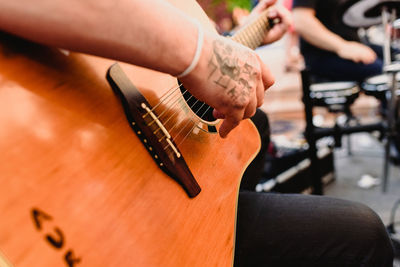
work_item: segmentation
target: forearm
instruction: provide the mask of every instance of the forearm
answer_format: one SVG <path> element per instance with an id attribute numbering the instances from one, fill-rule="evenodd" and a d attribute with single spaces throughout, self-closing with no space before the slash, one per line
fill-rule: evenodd
<path id="1" fill-rule="evenodd" d="M 312 9 L 306 8 L 297 8 L 293 10 L 293 17 L 296 30 L 303 39 L 309 43 L 321 49 L 326 50 L 337 53 L 346 41 L 342 38 L 329 30 L 316 18 Z"/>
<path id="2" fill-rule="evenodd" d="M 6 0 L 0 0 L 0 29 L 43 44 L 115 59 L 173 74 L 177 74 L 181 72 L 189 65 L 195 50 L 197 38 L 197 29 L 191 19 L 165 1 L 161 0 L 146 1 L 134 0 L 87 0 L 83 1 L 77 0 L 43 0 L 39 1 L 27 0 L 10 1 Z"/>
<path id="3" fill-rule="evenodd" d="M 80 52 L 111 58 L 175 75 L 183 72 L 191 63 L 197 50 L 198 32 L 196 25 L 190 18 L 166 1 L 160 0 L 145 1 L 139 0 L 22 0 L 15 1 L 0 0 L 0 29 L 45 44 Z M 180 80 L 196 98 L 205 102 L 214 108 L 215 118 L 224 119 L 219 129 L 220 135 L 224 137 L 244 119 L 249 118 L 262 103 L 264 98 L 264 91 L 272 85 L 274 80 L 269 70 L 255 52 L 226 38 L 220 37 L 214 32 L 206 31 L 200 52 L 200 57 L 194 69 Z M 203 13 L 195 14 L 201 10 L 194 0 L 169 0 L 190 14 L 197 15 L 204 25 L 211 22 Z"/>

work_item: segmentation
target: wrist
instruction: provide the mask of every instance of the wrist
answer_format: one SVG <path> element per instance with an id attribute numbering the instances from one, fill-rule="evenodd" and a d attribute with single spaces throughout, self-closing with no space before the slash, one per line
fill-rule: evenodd
<path id="1" fill-rule="evenodd" d="M 338 40 L 338 41 L 335 46 L 334 52 L 337 54 L 338 54 L 342 53 L 340 52 L 343 51 L 348 44 L 348 41 L 344 40 Z"/>
<path id="2" fill-rule="evenodd" d="M 204 30 L 203 28 L 198 21 L 195 21 L 196 26 L 197 30 L 197 40 L 196 49 L 194 53 L 193 57 L 190 63 L 186 68 L 186 69 L 177 75 L 178 78 L 182 78 L 189 74 L 194 70 L 198 63 L 199 59 L 200 59 L 203 47 L 204 39 Z"/>
<path id="3" fill-rule="evenodd" d="M 190 80 L 207 79 L 207 71 L 209 67 L 209 62 L 212 57 L 213 50 L 212 45 L 213 41 L 217 38 L 223 38 L 218 35 L 205 30 L 204 35 L 203 43 L 202 45 L 199 58 L 197 63 L 193 70 L 185 76 L 179 79 L 182 80 L 186 80 L 186 78 L 189 78 Z"/>

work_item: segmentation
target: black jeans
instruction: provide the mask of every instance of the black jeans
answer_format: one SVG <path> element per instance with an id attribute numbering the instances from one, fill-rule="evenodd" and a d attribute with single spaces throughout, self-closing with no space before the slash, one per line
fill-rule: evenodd
<path id="1" fill-rule="evenodd" d="M 370 208 L 358 203 L 321 196 L 290 194 L 258 193 L 253 191 L 261 176 L 265 153 L 269 143 L 269 125 L 267 115 L 259 109 L 252 120 L 255 124 L 262 138 L 262 147 L 260 152 L 245 172 L 242 181 L 239 194 L 234 267 L 278 266 L 309 267 L 315 266 L 326 267 L 345 267 L 349 266 L 380 267 L 392 266 L 393 260 L 393 248 L 385 228 L 379 217 Z"/>
<path id="2" fill-rule="evenodd" d="M 288 266 L 299 267 L 303 266 L 338 267 L 356 266 L 373 267 L 387 267 L 393 265 L 393 249 L 386 230 L 379 217 L 369 208 L 361 204 L 343 200 L 320 196 L 289 194 L 259 193 L 247 191 L 242 191 L 239 195 L 235 257 L 234 267 L 251 266 Z"/>
<path id="3" fill-rule="evenodd" d="M 316 82 L 331 81 L 351 81 L 362 82 L 369 77 L 381 74 L 383 66 L 383 56 L 382 47 L 380 46 L 370 44 L 369 46 L 374 50 L 377 55 L 377 59 L 371 64 L 356 63 L 352 61 L 341 58 L 336 54 L 328 51 L 324 51 L 320 50 L 307 53 L 303 53 L 306 66 L 310 73 L 311 74 L 322 80 L 316 80 Z"/>
<path id="4" fill-rule="evenodd" d="M 265 162 L 265 156 L 267 152 L 270 141 L 270 132 L 269 121 L 266 113 L 259 109 L 257 109 L 255 115 L 251 117 L 251 121 L 253 122 L 257 129 L 261 139 L 261 147 L 259 152 L 254 159 L 250 164 L 244 173 L 243 176 L 240 187 L 241 190 L 246 190 L 253 191 L 261 179 Z"/>

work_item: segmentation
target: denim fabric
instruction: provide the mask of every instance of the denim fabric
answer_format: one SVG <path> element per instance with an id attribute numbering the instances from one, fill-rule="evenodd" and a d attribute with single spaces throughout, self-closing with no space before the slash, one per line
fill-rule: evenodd
<path id="1" fill-rule="evenodd" d="M 256 127 L 260 136 L 261 140 L 261 147 L 259 152 L 254 159 L 250 164 L 244 173 L 243 176 L 240 187 L 241 190 L 245 190 L 254 191 L 256 186 L 259 182 L 261 178 L 264 167 L 265 161 L 265 155 L 267 151 L 270 141 L 270 130 L 269 121 L 266 113 L 259 109 L 258 108 L 254 116 L 250 118 Z"/>
<path id="2" fill-rule="evenodd" d="M 363 82 L 366 78 L 377 75 L 382 74 L 383 62 L 382 58 L 383 56 L 382 47 L 370 44 L 370 47 L 374 50 L 377 55 L 377 59 L 371 64 L 356 63 L 350 60 L 342 59 L 334 53 L 326 51 L 320 51 L 317 53 L 310 53 L 304 54 L 305 64 L 310 73 L 310 74 L 318 76 L 321 80 L 319 81 L 350 81 Z"/>
<path id="3" fill-rule="evenodd" d="M 377 267 L 385 267 L 392 266 L 393 260 L 393 249 L 386 230 L 379 217 L 370 208 L 358 203 L 322 196 L 317 196 L 290 194 L 259 193 L 246 191 L 242 191 L 239 195 L 235 257 L 234 267 L 251 266 L 288 266 L 299 267 L 303 266 L 340 267 L 352 266 Z"/>

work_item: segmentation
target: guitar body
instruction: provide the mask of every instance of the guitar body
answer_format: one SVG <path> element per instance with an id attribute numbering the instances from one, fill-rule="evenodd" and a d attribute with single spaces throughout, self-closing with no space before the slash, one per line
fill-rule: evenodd
<path id="1" fill-rule="evenodd" d="M 201 131 L 191 132 L 179 148 L 202 191 L 195 198 L 189 198 L 180 185 L 160 170 L 138 138 L 129 126 L 120 103 L 105 79 L 106 70 L 113 62 L 105 59 L 73 53 L 67 56 L 57 51 L 32 44 L 1 34 L 0 63 L 0 213 L 0 266 L 34 266 L 231 266 L 233 261 L 234 229 L 239 182 L 245 168 L 253 158 L 259 146 L 258 134 L 254 126 L 248 121 L 244 121 L 226 139 Z M 168 75 L 126 64 L 121 64 L 128 77 L 153 106 L 165 91 L 176 84 L 176 79 Z"/>

